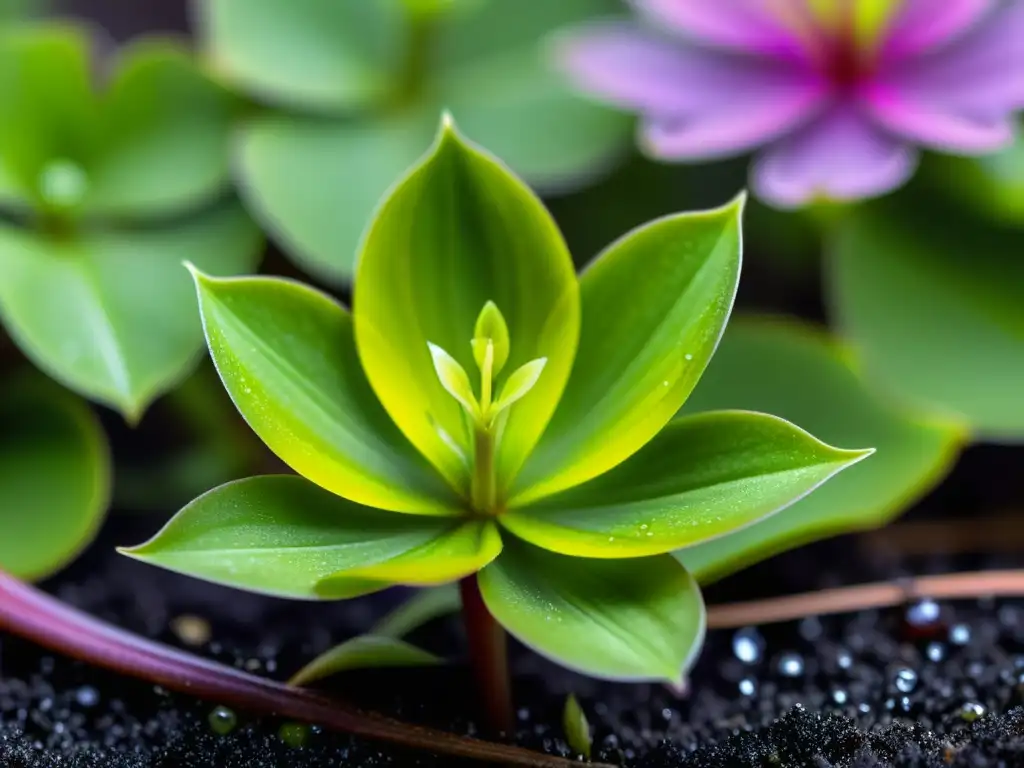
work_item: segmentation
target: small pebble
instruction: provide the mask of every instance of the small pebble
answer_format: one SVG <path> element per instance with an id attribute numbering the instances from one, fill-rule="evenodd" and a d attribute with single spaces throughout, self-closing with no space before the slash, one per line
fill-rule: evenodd
<path id="1" fill-rule="evenodd" d="M 198 616 L 190 614 L 182 614 L 171 621 L 170 626 L 173 632 L 183 644 L 193 647 L 199 647 L 205 645 L 210 639 L 212 635 L 210 624 L 204 619 Z"/>

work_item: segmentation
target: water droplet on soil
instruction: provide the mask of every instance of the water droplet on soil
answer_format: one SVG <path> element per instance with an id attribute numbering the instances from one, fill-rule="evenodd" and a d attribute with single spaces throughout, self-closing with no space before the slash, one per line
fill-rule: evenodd
<path id="1" fill-rule="evenodd" d="M 237 726 L 237 718 L 234 712 L 229 708 L 222 706 L 218 706 L 209 713 L 208 720 L 209 724 L 212 730 L 219 735 L 225 735 L 231 732 Z"/>

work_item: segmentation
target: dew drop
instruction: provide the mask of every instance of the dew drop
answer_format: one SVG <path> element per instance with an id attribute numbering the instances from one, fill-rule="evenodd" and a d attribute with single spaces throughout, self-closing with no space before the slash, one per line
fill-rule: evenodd
<path id="1" fill-rule="evenodd" d="M 277 733 L 281 741 L 290 747 L 295 748 L 301 748 L 307 744 L 310 734 L 310 728 L 304 724 L 298 723 L 283 723 Z"/>
<path id="2" fill-rule="evenodd" d="M 914 670 L 907 668 L 903 668 L 896 673 L 895 680 L 895 685 L 898 690 L 903 693 L 909 693 L 913 691 L 918 682 L 918 675 Z"/>
<path id="3" fill-rule="evenodd" d="M 756 691 L 756 684 L 754 680 L 750 678 L 744 678 L 739 682 L 738 687 L 740 693 L 744 696 L 751 697 L 755 695 Z"/>
<path id="4" fill-rule="evenodd" d="M 39 193 L 43 200 L 50 205 L 62 208 L 70 208 L 80 203 L 85 196 L 89 185 L 87 176 L 84 170 L 78 163 L 66 158 L 59 158 L 51 161 L 45 165 L 39 174 L 37 184 Z"/>
<path id="5" fill-rule="evenodd" d="M 906 612 L 906 619 L 907 623 L 914 627 L 919 628 L 927 627 L 936 623 L 940 618 L 940 607 L 936 601 L 929 599 L 924 599 L 910 606 Z"/>
<path id="6" fill-rule="evenodd" d="M 229 708 L 222 706 L 218 706 L 211 711 L 208 717 L 208 721 L 212 730 L 219 735 L 225 735 L 231 732 L 237 726 L 237 718 L 234 712 Z"/>
<path id="7" fill-rule="evenodd" d="M 99 692 L 92 686 L 85 685 L 78 688 L 75 694 L 75 700 L 81 707 L 90 708 L 95 706 L 99 703 L 100 697 Z"/>
<path id="8" fill-rule="evenodd" d="M 745 664 L 756 664 L 761 660 L 764 648 L 764 639 L 755 628 L 743 628 L 734 633 L 732 645 L 735 657 Z"/>
<path id="9" fill-rule="evenodd" d="M 966 722 L 973 722 L 986 714 L 986 709 L 982 704 L 975 702 L 965 702 L 959 711 L 960 718 Z"/>
<path id="10" fill-rule="evenodd" d="M 971 639 L 971 629 L 967 624 L 959 623 L 950 628 L 949 636 L 949 640 L 953 645 L 963 646 L 967 645 Z"/>
<path id="11" fill-rule="evenodd" d="M 800 676 L 804 673 L 805 665 L 803 658 L 798 654 L 794 652 L 785 652 L 779 658 L 777 664 L 777 668 L 780 675 L 790 678 L 795 678 Z"/>
<path id="12" fill-rule="evenodd" d="M 941 662 L 945 657 L 945 648 L 941 643 L 933 641 L 927 645 L 925 653 L 929 660 L 935 663 Z"/>
<path id="13" fill-rule="evenodd" d="M 836 704 L 841 706 L 846 704 L 848 700 L 848 695 L 846 691 L 838 688 L 833 690 L 831 695 L 833 700 Z"/>

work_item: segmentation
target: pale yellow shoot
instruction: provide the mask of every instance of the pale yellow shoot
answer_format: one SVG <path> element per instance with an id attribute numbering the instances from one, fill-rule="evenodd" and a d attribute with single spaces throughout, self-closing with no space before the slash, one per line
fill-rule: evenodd
<path id="1" fill-rule="evenodd" d="M 507 361 L 510 350 L 510 338 L 507 324 L 502 314 L 493 301 L 487 301 L 482 309 L 476 321 L 472 343 L 473 353 L 478 366 L 482 373 L 487 344 L 491 342 L 493 346 L 492 376 L 498 376 Z"/>
<path id="2" fill-rule="evenodd" d="M 440 347 L 428 341 L 428 347 L 430 351 L 436 373 L 442 385 L 448 393 L 458 401 L 474 420 L 480 419 L 480 407 L 473 392 L 468 375 L 465 370 L 453 357 Z"/>
<path id="3" fill-rule="evenodd" d="M 491 409 L 488 415 L 492 418 L 506 409 L 527 394 L 536 384 L 547 362 L 547 358 L 540 358 L 525 364 L 512 373 L 503 386 L 501 394 Z"/>

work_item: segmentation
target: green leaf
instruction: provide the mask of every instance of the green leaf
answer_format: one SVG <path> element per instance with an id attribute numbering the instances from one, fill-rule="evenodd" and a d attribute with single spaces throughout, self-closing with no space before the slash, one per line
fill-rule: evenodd
<path id="1" fill-rule="evenodd" d="M 27 24 L 0 31 L 0 71 L 5 72 L 3 98 L 0 103 L 0 175 L 5 180 L 3 197 L 20 203 L 53 207 L 44 199 L 42 180 L 48 163 L 61 159 L 81 164 L 94 155 L 99 145 L 99 118 L 98 105 L 92 90 L 88 40 L 82 29 L 68 25 L 43 25 Z"/>
<path id="2" fill-rule="evenodd" d="M 365 377 L 356 352 L 351 316 L 342 306 L 320 292 L 291 281 L 261 277 L 218 280 L 196 274 L 201 311 L 211 355 L 236 406 L 263 442 L 294 470 L 328 490 L 359 503 L 394 511 L 447 515 L 456 513 L 456 497 L 396 428 L 377 401 Z"/>
<path id="3" fill-rule="evenodd" d="M 1020 227 L 1024 222 L 1024 130 L 1019 129 L 1014 143 L 1000 151 L 979 157 L 962 157 L 943 155 L 934 155 L 927 158 L 921 174 L 933 187 L 941 189 L 978 216 L 990 218 L 1001 224 Z"/>
<path id="4" fill-rule="evenodd" d="M 954 463 L 963 440 L 959 431 L 926 421 L 899 410 L 869 389 L 852 366 L 851 354 L 814 326 L 779 320 L 740 318 L 732 323 L 699 386 L 688 401 L 685 413 L 731 408 L 746 408 L 775 413 L 803 426 L 834 445 L 875 445 L 876 455 L 849 468 L 804 499 L 776 515 L 736 533 L 678 552 L 679 557 L 702 583 L 712 581 L 783 550 L 835 534 L 883 525 L 935 485 Z"/>
<path id="5" fill-rule="evenodd" d="M 485 367 L 486 348 L 488 343 L 492 345 L 492 369 L 493 375 L 499 374 L 507 361 L 510 348 L 510 340 L 507 324 L 502 314 L 493 301 L 488 301 L 484 306 L 477 319 L 474 331 L 473 344 L 473 351 L 478 370 L 483 372 Z"/>
<path id="6" fill-rule="evenodd" d="M 320 582 L 339 571 L 374 565 L 409 552 L 449 533 L 455 524 L 446 518 L 397 514 L 355 504 L 294 476 L 261 476 L 228 483 L 206 493 L 181 510 L 152 540 L 121 552 L 137 559 L 205 580 L 255 592 L 294 599 L 344 599 L 391 586 L 379 580 L 333 579 L 329 590 Z"/>
<path id="7" fill-rule="evenodd" d="M 127 48 L 107 92 L 102 96 L 101 146 L 87 166 L 88 190 L 82 209 L 93 214 L 121 216 L 150 216 L 200 206 L 224 191 L 229 181 L 228 140 L 240 102 L 206 79 L 193 62 L 185 48 L 169 41 L 154 40 L 135 43 Z"/>
<path id="8" fill-rule="evenodd" d="M 458 362 L 444 350 L 437 346 L 428 342 L 429 349 L 437 377 L 446 391 L 461 404 L 468 414 L 474 417 L 479 417 L 480 407 L 475 396 L 467 373 Z"/>
<path id="9" fill-rule="evenodd" d="M 547 363 L 546 357 L 526 363 L 510 374 L 502 388 L 501 393 L 492 408 L 494 414 L 502 412 L 521 399 L 531 391 L 537 383 Z"/>
<path id="10" fill-rule="evenodd" d="M 582 330 L 575 365 L 558 410 L 518 481 L 511 505 L 519 506 L 589 480 L 622 462 L 655 436 L 684 403 L 710 360 L 728 319 L 739 278 L 741 254 L 740 221 L 745 197 L 741 196 L 728 206 L 708 212 L 669 216 L 640 227 L 609 246 L 581 277 Z"/>
<path id="11" fill-rule="evenodd" d="M 288 684 L 294 686 L 305 686 L 340 673 L 357 669 L 419 667 L 440 665 L 444 661 L 437 656 L 396 638 L 369 634 L 356 637 L 339 644 L 311 661 L 289 679 Z"/>
<path id="12" fill-rule="evenodd" d="M 481 593 L 489 611 L 512 635 L 537 652 L 566 667 L 594 677 L 623 681 L 659 680 L 677 684 L 702 645 L 706 614 L 698 586 L 682 566 L 670 555 L 628 560 L 604 560 L 573 558 L 555 554 L 509 538 L 500 557 L 478 575 Z"/>
<path id="13" fill-rule="evenodd" d="M 506 318 L 512 345 L 508 365 L 513 370 L 529 360 L 547 357 L 545 372 L 531 392 L 510 413 L 497 454 L 498 488 L 506 487 L 544 429 L 560 397 L 571 368 L 579 329 L 578 288 L 568 250 L 553 220 L 536 197 L 501 164 L 460 137 L 447 119 L 432 150 L 386 198 L 365 236 L 354 291 L 354 315 L 357 346 L 370 383 L 389 414 L 414 445 L 453 483 L 465 483 L 466 467 L 443 433 L 468 450 L 469 442 L 461 409 L 438 382 L 426 344 L 429 340 L 445 349 L 467 369 L 473 365 L 471 340 L 480 308 L 492 299 Z"/>
<path id="14" fill-rule="evenodd" d="M 332 593 L 334 584 L 352 580 L 381 582 L 411 586 L 430 586 L 452 582 L 475 573 L 495 559 L 502 550 L 502 540 L 496 525 L 492 521 L 471 520 L 455 526 L 420 546 L 380 563 L 342 570 L 322 580 L 318 588 Z"/>
<path id="15" fill-rule="evenodd" d="M 566 700 L 562 720 L 567 744 L 570 748 L 589 761 L 591 757 L 592 739 L 589 723 L 578 701 L 574 695 L 570 694 Z"/>
<path id="16" fill-rule="evenodd" d="M 0 389 L 0 559 L 0 568 L 23 579 L 38 579 L 50 575 L 68 562 L 91 541 L 105 513 L 109 496 L 110 472 L 108 449 L 100 425 L 84 403 L 37 374 L 6 381 Z"/>
<path id="17" fill-rule="evenodd" d="M 447 584 L 418 590 L 407 600 L 376 623 L 371 630 L 372 635 L 401 638 L 423 625 L 434 619 L 460 610 L 462 604 L 460 590 L 455 584 Z"/>
<path id="18" fill-rule="evenodd" d="M 393 2 L 338 2 L 334 0 L 203 0 L 197 3 L 199 31 L 206 59 L 211 69 L 226 81 L 272 103 L 305 110 L 337 112 L 366 106 L 382 96 L 389 84 L 389 63 L 399 58 L 402 35 L 400 8 Z"/>
<path id="19" fill-rule="evenodd" d="M 240 127 L 237 150 L 240 191 L 252 213 L 301 267 L 325 282 L 347 282 L 352 276 L 360 237 L 382 196 L 427 148 L 436 116 L 414 113 L 371 122 L 329 121 L 274 115 L 254 119 Z"/>
<path id="20" fill-rule="evenodd" d="M 0 310 L 9 331 L 22 350 L 50 375 L 89 398 L 118 409 L 133 421 L 139 418 L 150 401 L 180 380 L 190 370 L 202 345 L 202 333 L 189 276 L 180 264 L 185 259 L 214 274 L 234 274 L 254 267 L 263 243 L 260 234 L 239 207 L 231 204 L 172 228 L 134 231 L 88 231 L 69 239 L 56 239 L 0 225 Z"/>
<path id="21" fill-rule="evenodd" d="M 964 216 L 961 210 L 927 206 L 914 209 L 896 203 L 864 211 L 847 219 L 840 228 L 831 257 L 830 290 L 833 312 L 842 330 L 861 352 L 868 379 L 902 402 L 971 428 L 979 438 L 991 440 L 1020 440 L 1024 435 L 1024 305 L 1021 301 L 1024 279 L 1020 233 Z"/>
<path id="22" fill-rule="evenodd" d="M 518 536 L 554 552 L 583 557 L 626 558 L 665 553 L 732 533 L 779 511 L 802 498 L 837 473 L 866 457 L 871 451 L 840 450 L 825 444 L 788 422 L 773 416 L 745 411 L 720 411 L 677 419 L 632 457 L 603 475 L 524 509 L 512 509 L 500 517 L 501 523 Z"/>

